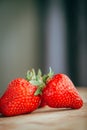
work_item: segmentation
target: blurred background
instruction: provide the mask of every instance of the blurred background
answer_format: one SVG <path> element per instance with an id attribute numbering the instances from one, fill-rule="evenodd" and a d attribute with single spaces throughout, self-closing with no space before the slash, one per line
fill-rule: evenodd
<path id="1" fill-rule="evenodd" d="M 64 73 L 68 75 L 77 87 L 78 86 L 87 86 L 87 35 L 87 11 L 86 6 L 87 8 L 87 4 L 86 0 L 14 0 L 16 1 L 8 0 L 0 0 L 0 96 L 6 88 L 8 83 L 13 79 L 17 77 L 24 77 L 28 69 L 35 68 L 36 72 L 38 68 L 42 69 L 43 73 L 47 73 L 49 70 L 49 66 L 51 66 L 55 73 Z"/>

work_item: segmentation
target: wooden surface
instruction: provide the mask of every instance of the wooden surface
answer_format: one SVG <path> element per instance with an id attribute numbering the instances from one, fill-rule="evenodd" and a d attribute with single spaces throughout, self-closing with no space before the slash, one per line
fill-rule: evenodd
<path id="1" fill-rule="evenodd" d="M 78 90 L 84 101 L 84 104 L 82 108 L 78 110 L 64 109 L 55 109 L 47 107 L 43 108 L 41 108 L 37 110 L 30 114 L 28 114 L 12 117 L 4 117 L 0 116 L 0 130 L 87 130 L 87 88 L 82 87 L 78 89 Z"/>

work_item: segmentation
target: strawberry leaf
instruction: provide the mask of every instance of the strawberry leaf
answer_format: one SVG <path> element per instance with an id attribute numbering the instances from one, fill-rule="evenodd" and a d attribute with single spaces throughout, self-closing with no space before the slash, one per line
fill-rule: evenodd
<path id="1" fill-rule="evenodd" d="M 47 80 L 48 80 L 53 77 L 54 73 L 52 69 L 51 68 L 50 66 L 49 68 L 49 73 L 47 75 L 43 75 L 42 79 L 43 77 L 43 81 L 46 85 Z"/>
<path id="2" fill-rule="evenodd" d="M 42 89 L 44 88 L 45 84 L 42 77 L 42 73 L 40 69 L 38 69 L 37 75 L 34 69 L 30 69 L 32 70 L 27 71 L 26 80 L 32 84 L 36 86 L 37 86 L 37 91 L 36 89 L 35 95 L 41 94 Z"/>

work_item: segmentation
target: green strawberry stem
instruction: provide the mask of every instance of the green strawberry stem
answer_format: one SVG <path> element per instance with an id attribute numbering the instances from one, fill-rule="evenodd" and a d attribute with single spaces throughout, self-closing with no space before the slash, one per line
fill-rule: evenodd
<path id="1" fill-rule="evenodd" d="M 43 76 L 43 82 L 46 84 L 47 81 L 53 77 L 54 73 L 51 67 L 49 67 L 49 73 L 48 74 Z"/>
<path id="2" fill-rule="evenodd" d="M 36 74 L 34 69 L 30 69 L 32 70 L 27 71 L 26 80 L 30 82 L 32 84 L 36 86 L 37 86 L 37 90 L 35 91 L 34 95 L 42 94 L 42 89 L 44 88 L 45 84 L 43 81 L 42 77 L 42 73 L 40 69 L 39 68 L 37 73 L 38 74 Z"/>
<path id="3" fill-rule="evenodd" d="M 51 77 L 52 79 L 52 77 L 54 74 L 54 73 L 51 68 L 50 66 L 49 71 L 50 72 L 46 75 L 45 73 L 42 77 L 42 73 L 40 69 L 38 69 L 37 75 L 34 69 L 29 70 L 27 71 L 26 80 L 30 82 L 32 84 L 38 87 L 37 88 L 37 89 L 34 94 L 35 95 L 43 94 L 42 93 L 43 88 L 46 86 L 47 79 L 48 81 Z"/>

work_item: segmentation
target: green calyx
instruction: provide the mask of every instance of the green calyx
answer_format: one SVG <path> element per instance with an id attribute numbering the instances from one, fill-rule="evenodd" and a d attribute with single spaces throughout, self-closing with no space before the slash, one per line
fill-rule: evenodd
<path id="1" fill-rule="evenodd" d="M 50 66 L 49 68 L 49 73 L 44 75 L 43 76 L 43 82 L 46 84 L 47 81 L 53 77 L 54 73 L 52 69 L 51 68 Z"/>
<path id="2" fill-rule="evenodd" d="M 37 75 L 34 69 L 28 70 L 26 76 L 26 80 L 30 82 L 32 84 L 38 87 L 37 88 L 37 89 L 34 94 L 35 96 L 43 93 L 42 92 L 42 91 L 46 84 L 46 82 L 49 78 L 53 78 L 51 77 L 55 74 L 54 73 L 51 68 L 50 66 L 49 71 L 49 73 L 47 74 L 42 75 L 42 73 L 40 69 L 38 69 Z"/>
<path id="3" fill-rule="evenodd" d="M 37 86 L 37 90 L 35 91 L 34 95 L 37 95 L 42 94 L 42 89 L 44 88 L 45 84 L 43 81 L 42 74 L 41 70 L 39 68 L 37 74 L 36 73 L 34 69 L 30 69 L 32 70 L 27 71 L 26 80 L 30 82 L 32 84 L 36 86 Z"/>

